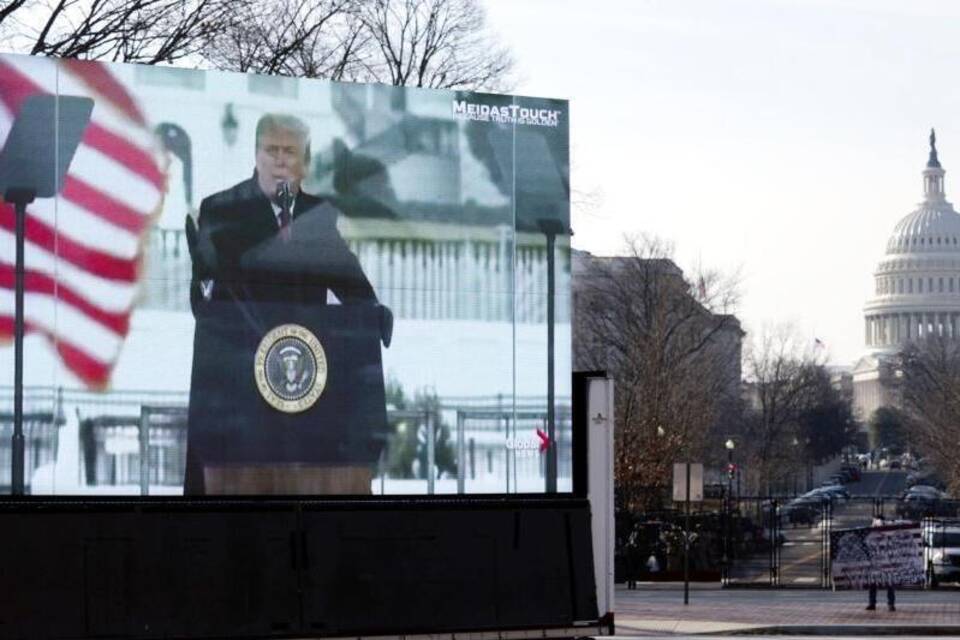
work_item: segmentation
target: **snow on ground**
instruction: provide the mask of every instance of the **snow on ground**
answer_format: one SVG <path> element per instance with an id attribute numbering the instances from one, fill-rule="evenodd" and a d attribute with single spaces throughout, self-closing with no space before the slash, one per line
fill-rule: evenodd
<path id="1" fill-rule="evenodd" d="M 408 395 L 427 388 L 442 397 L 512 395 L 515 383 L 517 396 L 546 396 L 546 324 L 516 324 L 516 349 L 514 345 L 514 326 L 507 322 L 411 320 L 396 320 L 392 346 L 383 350 L 384 375 L 399 382 Z M 189 391 L 194 321 L 189 313 L 138 309 L 131 318 L 131 328 L 112 377 L 111 390 L 181 392 Z M 24 385 L 30 386 L 59 387 L 82 390 L 83 383 L 61 366 L 53 349 L 45 339 L 30 335 L 25 340 Z M 570 397 L 570 324 L 558 324 L 556 328 L 556 393 L 558 397 Z M 13 344 L 0 348 L 0 386 L 13 386 Z"/>

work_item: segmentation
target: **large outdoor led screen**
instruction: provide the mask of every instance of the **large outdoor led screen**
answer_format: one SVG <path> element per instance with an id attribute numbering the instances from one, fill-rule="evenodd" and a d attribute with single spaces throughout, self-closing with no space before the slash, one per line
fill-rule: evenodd
<path id="1" fill-rule="evenodd" d="M 374 495 L 571 492 L 569 170 L 568 103 L 558 100 L 4 55 L 0 57 L 0 186 L 10 201 L 31 188 L 37 196 L 25 206 L 24 483 L 32 495 Z M 0 485 L 10 491 L 14 420 L 15 208 L 9 201 L 0 207 L 0 474 Z"/>

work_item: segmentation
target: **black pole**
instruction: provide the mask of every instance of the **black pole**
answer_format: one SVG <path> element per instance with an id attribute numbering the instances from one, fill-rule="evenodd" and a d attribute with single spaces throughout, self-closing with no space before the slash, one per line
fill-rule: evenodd
<path id="1" fill-rule="evenodd" d="M 725 551 L 725 565 L 727 573 L 727 578 L 729 581 L 729 568 L 733 553 L 734 544 L 732 539 L 733 533 L 733 479 L 734 469 L 732 460 L 733 450 L 728 447 L 728 465 L 727 469 L 728 481 L 726 496 L 725 543 L 724 547 Z"/>
<path id="2" fill-rule="evenodd" d="M 685 489 L 685 525 L 684 548 L 684 605 L 689 605 L 689 557 L 690 535 L 690 490 L 691 474 L 690 461 L 685 462 L 685 474 L 686 478 Z"/>
<path id="3" fill-rule="evenodd" d="M 549 445 L 547 450 L 546 469 L 546 493 L 553 493 L 557 492 L 557 451 L 555 437 L 555 356 L 554 352 L 555 288 L 555 233 L 546 232 L 547 248 L 547 376 L 548 380 L 547 395 L 547 432 Z"/>
<path id="4" fill-rule="evenodd" d="M 733 466 L 733 449 L 728 448 L 728 494 L 732 500 L 733 482 L 733 477 L 735 472 L 735 468 Z"/>
<path id="5" fill-rule="evenodd" d="M 569 229 L 553 216 L 537 219 L 537 225 L 546 238 L 547 266 L 547 426 L 548 447 L 546 453 L 545 485 L 547 493 L 555 493 L 557 489 L 558 462 L 557 457 L 555 402 L 555 347 L 554 343 L 555 326 L 555 240 L 557 235 L 569 233 Z"/>
<path id="6" fill-rule="evenodd" d="M 15 204 L 16 231 L 15 296 L 15 352 L 14 375 L 14 426 L 11 444 L 12 459 L 11 464 L 11 494 L 16 495 L 23 495 L 25 491 L 25 445 L 23 431 L 23 362 L 24 316 L 24 246 L 26 205 L 33 200 L 33 194 L 10 190 L 6 195 L 7 201 Z"/>

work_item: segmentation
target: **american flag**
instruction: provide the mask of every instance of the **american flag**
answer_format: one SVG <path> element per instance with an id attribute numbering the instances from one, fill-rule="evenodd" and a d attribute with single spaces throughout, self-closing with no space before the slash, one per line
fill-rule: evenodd
<path id="1" fill-rule="evenodd" d="M 27 207 L 25 239 L 25 324 L 27 332 L 46 336 L 67 367 L 91 388 L 105 387 L 129 329 L 130 316 L 137 294 L 144 234 L 162 203 L 165 179 L 152 134 L 132 95 L 104 64 L 94 62 L 0 54 L 0 142 L 5 141 L 22 104 L 29 96 L 42 93 L 91 97 L 95 108 L 57 198 L 37 199 Z M 15 212 L 12 205 L 0 202 L 0 340 L 12 339 L 14 334 L 15 238 Z"/>

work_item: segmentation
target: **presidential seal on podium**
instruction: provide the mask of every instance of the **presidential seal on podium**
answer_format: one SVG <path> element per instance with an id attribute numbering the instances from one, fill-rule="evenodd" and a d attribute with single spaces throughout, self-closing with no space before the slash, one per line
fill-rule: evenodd
<path id="1" fill-rule="evenodd" d="M 263 398 L 271 407 L 286 413 L 299 413 L 310 409 L 322 394 L 327 382 L 327 358 L 321 343 L 308 328 L 295 324 L 284 324 L 274 328 L 263 337 L 256 351 L 254 361 L 254 374 L 258 390 Z"/>

